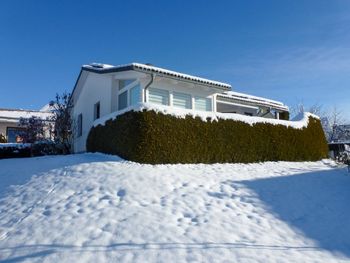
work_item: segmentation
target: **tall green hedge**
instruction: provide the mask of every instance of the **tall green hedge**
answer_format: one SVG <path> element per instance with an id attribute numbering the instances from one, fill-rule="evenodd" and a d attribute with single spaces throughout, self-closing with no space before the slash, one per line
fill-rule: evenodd
<path id="1" fill-rule="evenodd" d="M 327 157 L 327 143 L 319 120 L 314 118 L 310 117 L 308 127 L 301 129 L 296 129 L 289 127 L 264 123 L 258 123 L 251 126 L 240 121 L 230 120 L 209 121 L 205 122 L 198 118 L 187 116 L 183 119 L 150 111 L 135 112 L 131 111 L 119 116 L 115 119 L 107 121 L 104 127 L 100 125 L 91 129 L 87 142 L 87 150 L 91 152 L 100 152 L 118 155 L 123 158 L 137 162 L 154 164 L 165 163 L 206 163 L 243 162 L 241 163 L 268 161 L 314 161 Z"/>

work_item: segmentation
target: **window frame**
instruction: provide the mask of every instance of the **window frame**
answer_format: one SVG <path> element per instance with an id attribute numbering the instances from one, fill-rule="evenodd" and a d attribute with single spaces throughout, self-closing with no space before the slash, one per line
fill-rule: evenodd
<path id="1" fill-rule="evenodd" d="M 128 107 L 131 106 L 135 105 L 139 102 L 141 101 L 141 87 L 140 83 L 137 83 L 137 84 L 133 86 L 128 89 Z M 132 104 L 132 98 L 131 94 L 133 89 L 134 89 L 137 88 L 138 90 L 137 94 L 138 92 L 137 100 L 136 102 Z"/>
<path id="2" fill-rule="evenodd" d="M 172 103 L 171 98 L 171 91 L 167 90 L 169 89 L 164 89 L 152 86 L 148 88 L 147 93 L 147 102 L 158 105 L 167 106 L 171 106 Z M 157 91 L 157 90 L 161 92 L 166 92 L 167 94 L 166 100 L 167 104 L 159 104 L 152 102 L 150 102 L 150 91 L 153 91 L 151 90 Z"/>
<path id="3" fill-rule="evenodd" d="M 128 108 L 129 105 L 128 104 L 129 93 L 128 90 L 123 90 L 123 91 L 118 93 L 118 111 L 124 110 L 124 109 Z M 121 95 L 124 95 L 122 94 L 126 94 L 125 106 L 122 108 L 119 106 L 121 105 L 120 100 Z"/>
<path id="4" fill-rule="evenodd" d="M 201 111 L 209 112 L 213 112 L 213 99 L 212 97 L 208 97 L 194 96 L 194 110 Z M 197 106 L 197 101 L 198 99 L 202 99 L 206 101 L 205 107 L 207 108 L 205 110 L 197 109 L 196 104 Z M 210 109 L 208 111 L 207 107 L 209 104 Z M 207 102 L 209 102 L 208 104 L 207 106 Z"/>
<path id="5" fill-rule="evenodd" d="M 118 91 L 121 92 L 125 90 L 123 89 L 127 89 L 131 87 L 131 86 L 133 87 L 134 85 L 131 85 L 137 81 L 139 80 L 137 79 L 119 79 L 118 82 Z M 122 82 L 126 82 L 129 81 L 125 86 L 124 84 L 121 88 L 121 84 Z"/>
<path id="6" fill-rule="evenodd" d="M 173 91 L 172 94 L 172 106 L 176 108 L 184 109 L 189 110 L 193 109 L 192 100 L 193 97 L 192 94 L 187 93 L 183 92 Z M 188 97 L 189 101 L 188 102 L 189 102 L 189 106 L 187 109 L 186 105 L 187 107 L 187 101 L 186 100 L 185 108 L 179 106 L 175 106 L 174 103 L 174 98 L 177 94 L 178 95 L 185 97 Z"/>

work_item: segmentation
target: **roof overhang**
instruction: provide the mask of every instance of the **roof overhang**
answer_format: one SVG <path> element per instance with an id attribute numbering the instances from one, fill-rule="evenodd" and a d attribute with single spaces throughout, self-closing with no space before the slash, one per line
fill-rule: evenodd
<path id="1" fill-rule="evenodd" d="M 152 74 L 156 74 L 156 75 L 174 79 L 179 80 L 184 80 L 188 82 L 193 82 L 194 84 L 198 84 L 208 86 L 225 91 L 229 91 L 232 88 L 230 84 L 220 82 L 207 79 L 194 76 L 173 71 L 157 67 L 147 65 L 138 63 L 133 63 L 124 65 L 116 66 L 111 66 L 109 65 L 105 67 L 101 64 L 97 64 L 87 65 L 82 66 L 82 70 L 83 70 L 99 74 L 104 74 L 120 72 L 127 71 L 136 71 L 144 73 Z M 98 66 L 98 65 L 102 65 L 102 66 Z"/>

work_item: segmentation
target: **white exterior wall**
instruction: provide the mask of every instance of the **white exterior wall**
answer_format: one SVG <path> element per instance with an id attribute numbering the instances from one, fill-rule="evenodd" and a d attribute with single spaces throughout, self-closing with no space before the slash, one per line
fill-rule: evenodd
<path id="1" fill-rule="evenodd" d="M 86 142 L 88 134 L 94 122 L 94 107 L 95 103 L 100 102 L 100 117 L 118 111 L 118 95 L 128 89 L 128 104 L 129 102 L 129 92 L 132 87 L 140 83 L 140 89 L 139 100 L 140 102 L 144 101 L 144 89 L 151 79 L 150 75 L 133 71 L 129 71 L 127 72 L 123 72 L 107 74 L 88 73 L 79 84 L 83 86 L 79 87 L 79 92 L 75 92 L 73 99 L 74 103 L 73 113 L 73 117 L 75 121 L 74 142 L 74 152 L 82 152 L 86 151 Z M 216 102 L 214 94 L 219 91 L 208 87 L 160 77 L 156 76 L 151 86 L 152 87 L 160 89 L 168 90 L 170 94 L 170 106 L 173 100 L 171 100 L 173 91 L 181 92 L 192 95 L 192 107 L 194 110 L 194 97 L 196 96 L 208 98 L 212 98 L 212 110 L 216 110 Z M 119 79 L 136 79 L 136 81 L 119 91 Z M 77 120 L 79 114 L 82 114 L 82 135 L 77 138 Z"/>
<path id="2" fill-rule="evenodd" d="M 2 134 L 6 136 L 7 128 L 8 127 L 17 127 L 17 123 L 13 123 L 3 122 L 0 121 L 0 134 Z M 12 125 L 14 126 L 11 126 Z"/>
<path id="3" fill-rule="evenodd" d="M 87 77 L 78 97 L 73 97 L 74 101 L 73 116 L 75 124 L 74 133 L 74 152 L 82 152 L 86 151 L 86 140 L 89 132 L 92 126 L 94 119 L 94 107 L 95 103 L 100 102 L 100 116 L 103 116 L 111 112 L 111 97 L 112 77 L 111 75 L 90 73 Z M 82 136 L 77 137 L 77 120 L 79 114 L 82 114 Z"/>

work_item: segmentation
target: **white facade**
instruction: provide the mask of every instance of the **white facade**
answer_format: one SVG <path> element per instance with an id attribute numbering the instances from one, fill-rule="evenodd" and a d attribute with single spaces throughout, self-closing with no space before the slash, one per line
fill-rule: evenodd
<path id="1" fill-rule="evenodd" d="M 142 64 L 134 63 L 122 66 L 98 65 L 97 67 L 89 65 L 83 67 L 72 94 L 71 101 L 73 105 L 72 115 L 75 121 L 74 142 L 74 152 L 82 152 L 86 151 L 86 141 L 90 130 L 95 120 L 115 112 L 121 113 L 129 110 L 138 103 L 143 102 L 158 104 L 176 108 L 183 108 L 189 111 L 195 111 L 226 112 L 217 109 L 224 104 L 218 104 L 217 99 L 218 95 L 230 90 L 231 86 L 227 84 L 200 78 Z M 227 100 L 225 103 L 231 108 L 228 112 L 232 112 L 233 107 L 244 109 L 237 113 L 257 116 L 259 107 L 249 102 L 239 102 Z"/>
<path id="2" fill-rule="evenodd" d="M 73 117 L 75 121 L 75 125 L 74 152 L 82 152 L 86 151 L 86 141 L 90 130 L 96 117 L 95 106 L 98 102 L 100 106 L 99 118 L 113 112 L 120 111 L 127 111 L 128 107 L 132 105 L 135 92 L 132 93 L 133 88 L 139 87 L 136 92 L 137 103 L 142 102 L 149 102 L 150 93 L 156 89 L 166 91 L 169 95 L 168 106 L 174 107 L 174 97 L 179 93 L 188 95 L 191 99 L 190 110 L 194 110 L 198 100 L 202 98 L 210 100 L 210 109 L 215 110 L 215 95 L 219 90 L 209 88 L 205 86 L 168 79 L 160 77 L 155 77 L 152 84 L 145 90 L 146 85 L 151 81 L 151 76 L 137 72 L 123 72 L 111 74 L 100 74 L 89 72 L 84 80 L 80 89 L 75 92 L 72 97 L 73 101 Z M 126 86 L 120 89 L 119 86 L 121 80 L 129 80 L 134 78 L 134 81 Z M 121 102 L 119 98 L 125 93 L 127 106 L 121 108 Z M 82 123 L 78 120 L 81 113 Z"/>

